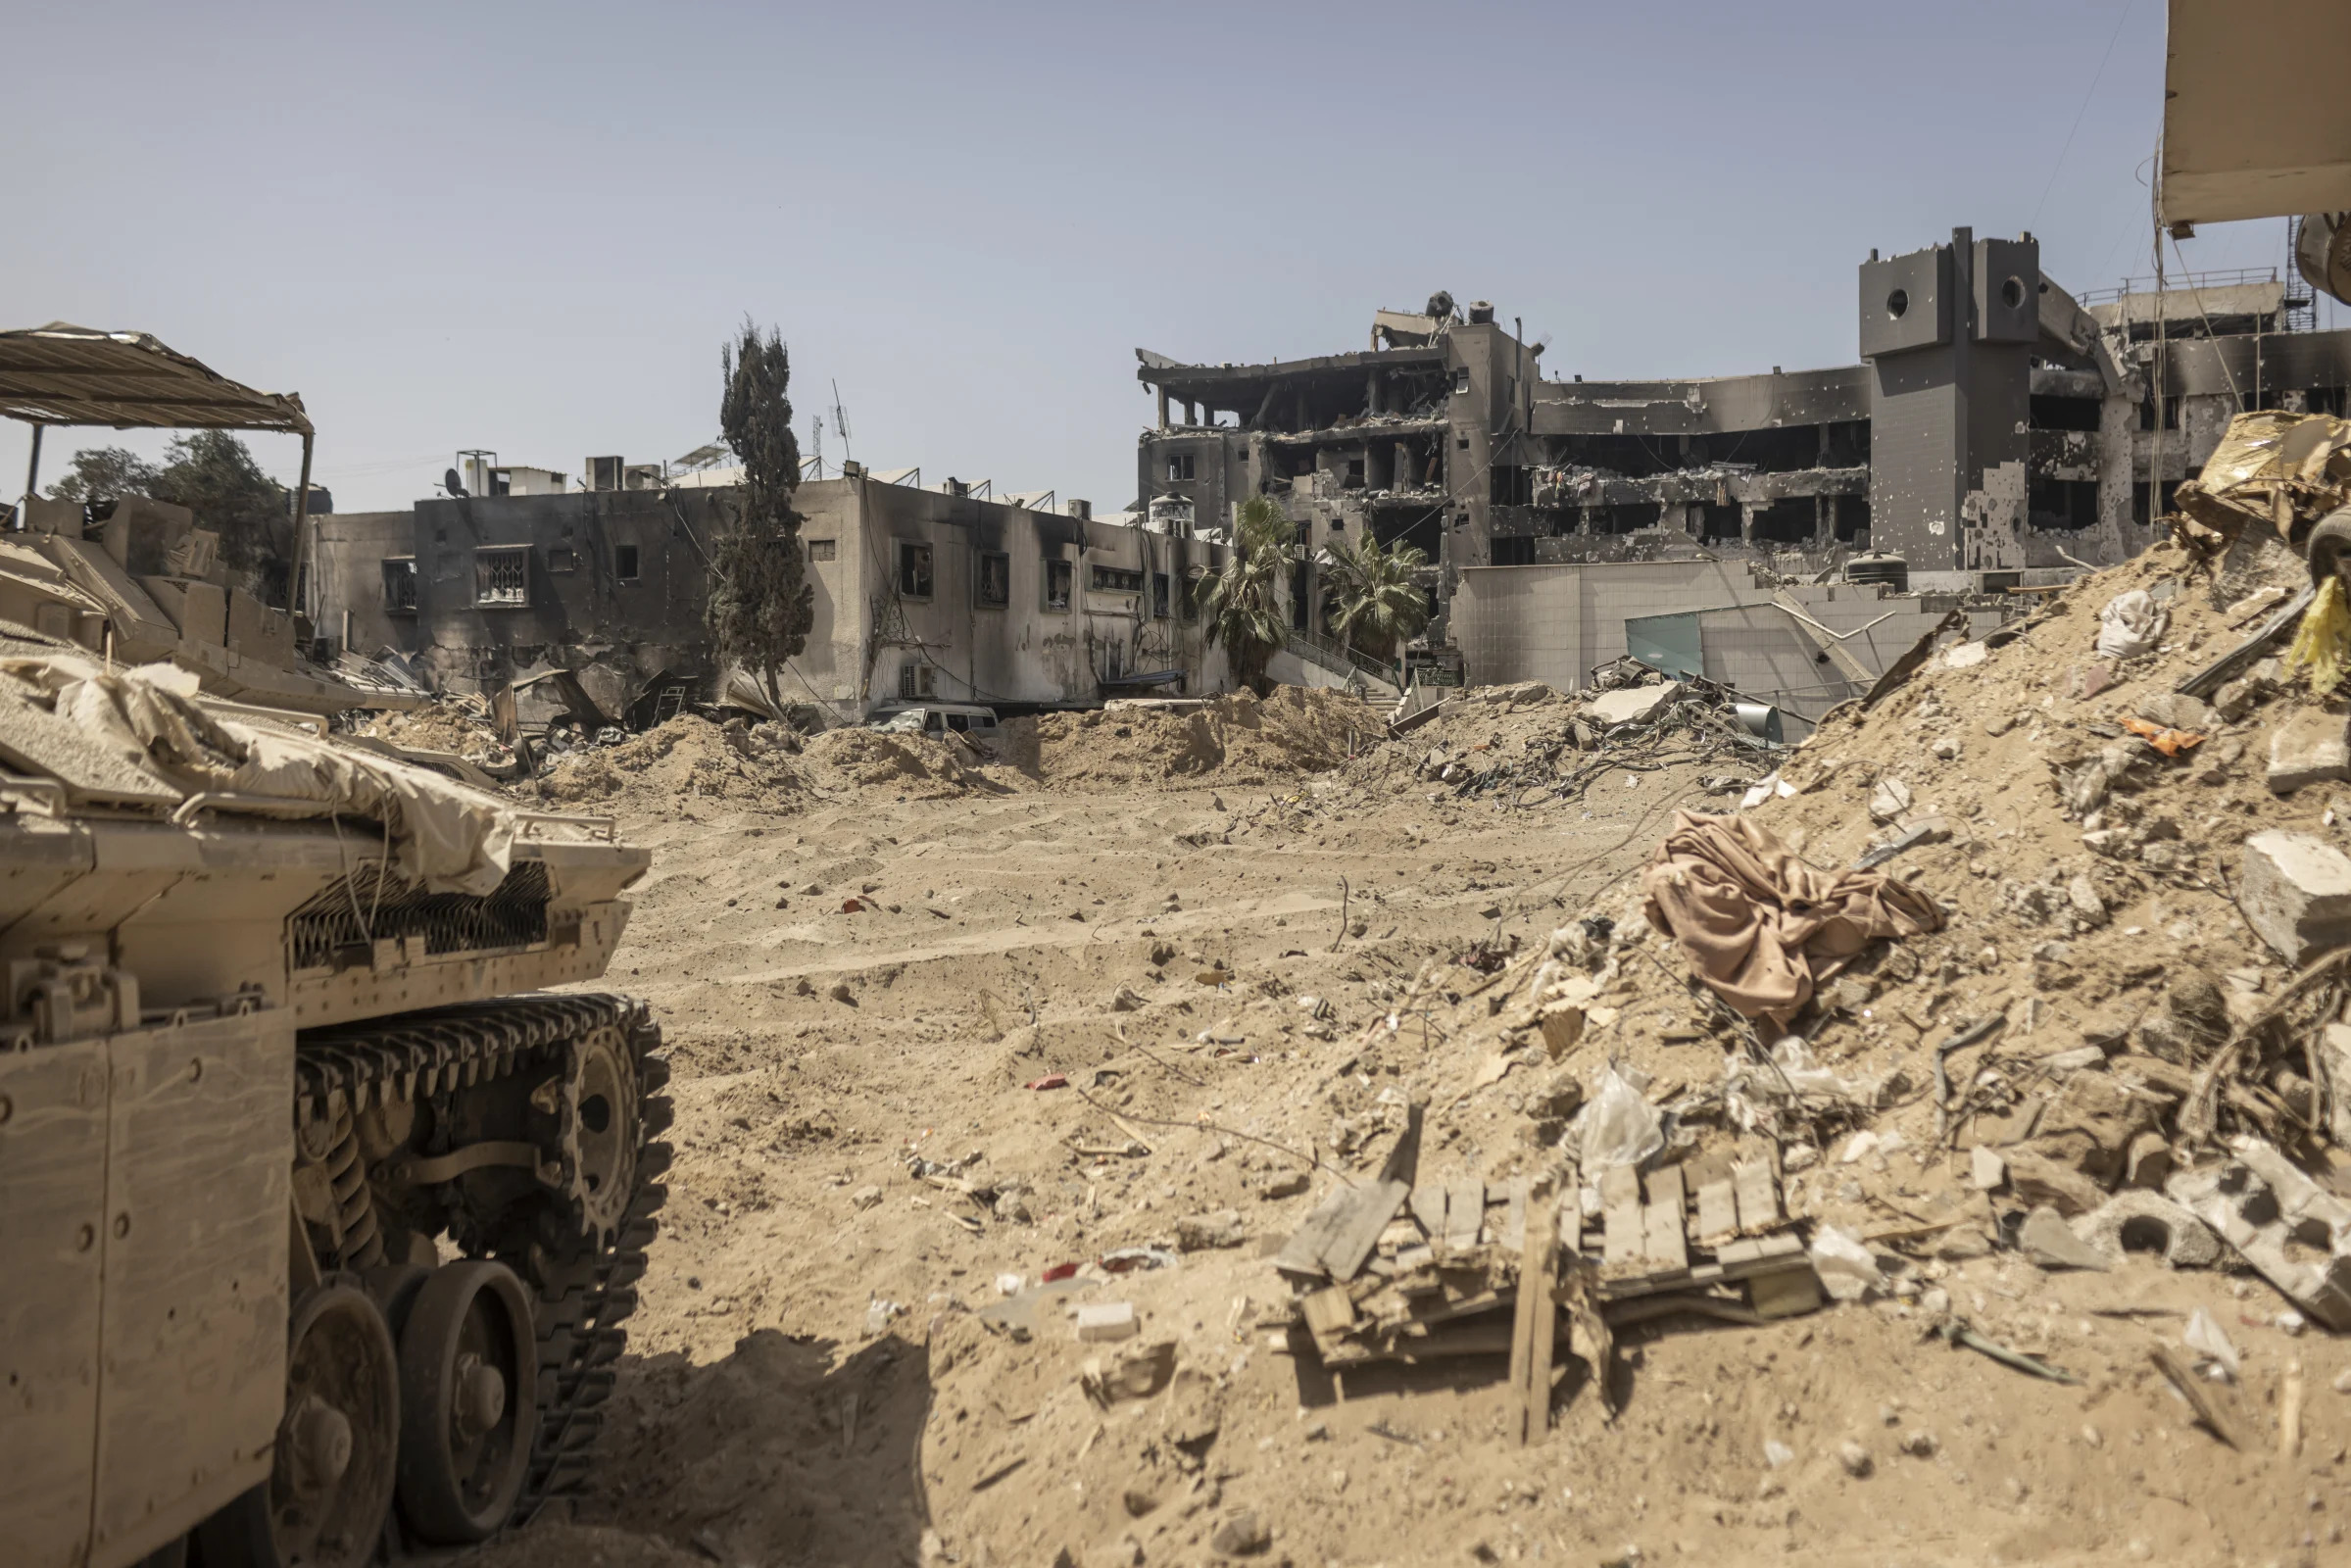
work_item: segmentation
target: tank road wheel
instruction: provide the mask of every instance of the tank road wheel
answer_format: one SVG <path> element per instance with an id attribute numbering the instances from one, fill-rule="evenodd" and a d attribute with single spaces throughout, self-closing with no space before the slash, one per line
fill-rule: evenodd
<path id="1" fill-rule="evenodd" d="M 525 1483 L 536 1423 L 536 1333 L 530 1297 L 513 1269 L 492 1261 L 461 1260 L 442 1266 L 425 1281 L 410 1306 L 400 1346 L 403 1421 L 398 1467 L 400 1505 L 418 1535 L 432 1543 L 456 1544 L 484 1541 L 507 1522 Z"/>
<path id="2" fill-rule="evenodd" d="M 207 1568 L 363 1568 L 375 1554 L 392 1500 L 400 1427 L 399 1359 L 382 1313 L 365 1290 L 333 1278 L 302 1296 L 291 1314 L 286 1396 L 269 1481 L 249 1491 L 198 1529 Z"/>

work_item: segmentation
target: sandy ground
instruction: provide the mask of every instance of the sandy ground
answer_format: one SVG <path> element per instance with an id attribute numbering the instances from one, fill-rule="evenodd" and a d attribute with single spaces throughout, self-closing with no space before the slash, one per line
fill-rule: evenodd
<path id="1" fill-rule="evenodd" d="M 1348 714 L 1296 713 L 1290 748 L 1188 731 L 1151 766 L 1151 735 L 1059 726 L 1017 765 L 967 766 L 912 739 L 901 763 L 832 740 L 792 758 L 684 730 L 648 750 L 639 786 L 612 776 L 557 798 L 600 800 L 656 857 L 608 984 L 653 1000 L 676 1061 L 673 1188 L 587 1498 L 478 1555 L 489 1565 L 1208 1563 L 1225 1547 L 1298 1565 L 1704 1560 L 1872 1564 L 2343 1562 L 2351 1351 L 2324 1335 L 2278 1328 L 2279 1298 L 2252 1275 L 2170 1273 L 2141 1255 L 2110 1273 L 2044 1274 L 2008 1252 L 1919 1261 L 1971 1318 L 2082 1379 L 2045 1384 L 1930 1339 L 1907 1297 L 1747 1328 L 1676 1319 L 1623 1332 L 1614 1417 L 1570 1360 L 1550 1440 L 1528 1449 L 1507 1439 L 1502 1357 L 1328 1375 L 1286 1333 L 1289 1292 L 1266 1259 L 1334 1179 L 1299 1154 L 1356 1173 L 1403 1088 L 1453 1071 L 1474 1004 L 1361 1039 L 1430 960 L 1533 944 L 1586 912 L 1617 915 L 1677 805 L 1718 808 L 1719 759 L 1599 776 L 1579 799 L 1457 799 L 1416 775 L 1427 751 L 1525 753 L 1573 710 L 1560 700 L 1487 706 L 1348 761 Z M 2241 1452 L 2200 1430 L 2146 1359 L 2202 1304 L 2239 1346 Z M 1173 1341 L 1175 1376 L 1163 1393 L 1102 1406 L 1085 1395 L 1072 1304 L 1130 1301 L 1149 1340 Z M 1504 1170 L 1535 1152 L 1515 1079 L 1459 1101 L 1422 1164 Z M 1170 1260 L 1043 1298 L 1017 1331 L 989 1320 L 1009 1288 L 1132 1247 Z M 2276 1452 L 2276 1413 L 2292 1369 L 2308 1398 L 2297 1454 Z M 1720 1073 L 1719 1044 L 1628 1047 L 1678 1051 L 1692 1078 Z M 1913 704 L 1891 735 L 1925 767 Z M 1904 1193 L 1952 1185 L 1921 1155 Z M 1784 805 L 1789 822 L 1831 818 L 1809 796 Z M 1258 733 L 1279 708 L 1216 720 Z M 1967 847 L 1930 872 L 1966 882 Z"/>

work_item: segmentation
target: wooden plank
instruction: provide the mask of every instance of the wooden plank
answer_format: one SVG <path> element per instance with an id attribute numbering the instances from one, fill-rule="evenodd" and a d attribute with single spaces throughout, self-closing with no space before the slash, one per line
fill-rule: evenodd
<path id="1" fill-rule="evenodd" d="M 1528 1446 L 1542 1442 L 1548 1433 L 1552 1363 L 1557 1324 L 1555 1301 L 1555 1221 L 1546 1199 L 1538 1204 L 1525 1233 L 1519 1283 L 1519 1327 L 1514 1335 L 1513 1387 L 1518 1396 L 1520 1411 L 1519 1444 Z"/>
<path id="2" fill-rule="evenodd" d="M 1517 1251 L 1522 1248 L 1530 1186 L 1528 1179 L 1521 1176 L 1510 1181 L 1505 1188 L 1505 1208 L 1498 1242 L 1506 1250 Z"/>
<path id="3" fill-rule="evenodd" d="M 1653 1204 L 1669 1204 L 1679 1213 L 1686 1204 L 1687 1193 L 1683 1170 L 1677 1165 L 1663 1168 L 1650 1174 L 1645 1183 L 1647 1199 Z"/>
<path id="4" fill-rule="evenodd" d="M 1359 1189 L 1340 1188 L 1330 1193 L 1296 1230 L 1274 1260 L 1277 1271 L 1301 1278 L 1322 1278 L 1328 1276 L 1323 1257 L 1350 1209 Z"/>
<path id="5" fill-rule="evenodd" d="M 1355 1315 L 1349 1293 L 1342 1286 L 1330 1286 L 1304 1296 L 1299 1302 L 1300 1312 L 1307 1327 L 1318 1341 L 1342 1334 L 1353 1326 Z"/>
<path id="6" fill-rule="evenodd" d="M 1689 1260 L 1684 1225 L 1684 1206 L 1677 1200 L 1650 1202 L 1642 1208 L 1643 1232 L 1642 1250 L 1647 1258 L 1660 1267 L 1679 1269 L 1688 1268 Z"/>
<path id="7" fill-rule="evenodd" d="M 1698 1187 L 1695 1195 L 1697 1214 L 1694 1238 L 1700 1245 L 1713 1245 L 1725 1239 L 1737 1237 L 1739 1229 L 1734 1183 L 1727 1177 Z"/>
<path id="8" fill-rule="evenodd" d="M 1445 1239 L 1449 1250 L 1459 1252 L 1478 1246 L 1484 1216 L 1485 1189 L 1483 1182 L 1474 1181 L 1452 1184 L 1447 1190 Z"/>
<path id="9" fill-rule="evenodd" d="M 1768 1162 L 1759 1159 L 1740 1162 L 1734 1167 L 1733 1178 L 1737 1199 L 1739 1228 L 1750 1235 L 1779 1228 L 1783 1221 L 1775 1177 Z"/>
<path id="10" fill-rule="evenodd" d="M 1645 1224 L 1639 1197 L 1638 1180 L 1629 1167 L 1621 1167 L 1602 1178 L 1601 1191 L 1603 1202 L 1604 1255 L 1610 1265 L 1639 1263 L 1645 1255 Z M 1621 1174 L 1624 1180 L 1614 1181 Z"/>
<path id="11" fill-rule="evenodd" d="M 1424 1183 L 1415 1186 L 1410 1192 L 1409 1202 L 1410 1212 L 1428 1239 L 1434 1241 L 1444 1238 L 1446 1189 L 1439 1184 Z"/>
<path id="12" fill-rule="evenodd" d="M 1388 1222 L 1393 1219 L 1412 1189 L 1426 1106 L 1417 1102 L 1408 1107 L 1407 1128 L 1384 1163 L 1379 1179 L 1350 1194 L 1350 1203 L 1321 1256 L 1331 1278 L 1343 1284 L 1356 1276 Z"/>
<path id="13" fill-rule="evenodd" d="M 1342 1284 L 1353 1279 L 1361 1270 L 1379 1237 L 1408 1196 L 1409 1188 L 1401 1182 L 1375 1182 L 1353 1190 L 1320 1257 L 1329 1278 Z"/>

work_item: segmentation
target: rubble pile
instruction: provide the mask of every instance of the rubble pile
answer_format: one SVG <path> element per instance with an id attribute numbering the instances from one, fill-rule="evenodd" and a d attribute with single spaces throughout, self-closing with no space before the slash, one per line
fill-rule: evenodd
<path id="1" fill-rule="evenodd" d="M 1382 748 L 1348 770 L 1350 780 L 1402 793 L 1412 788 L 1514 808 L 1580 801 L 1603 781 L 1621 787 L 1638 784 L 1639 776 L 1691 764 L 1705 764 L 1703 787 L 1714 793 L 1741 792 L 1770 767 L 1773 746 L 1741 720 L 1736 693 L 1705 680 L 1674 680 L 1629 658 L 1598 671 L 1591 688 L 1569 699 L 1542 681 L 1471 690 L 1403 718 L 1392 731 L 1406 744 Z"/>
<path id="2" fill-rule="evenodd" d="M 683 802 L 706 799 L 775 810 L 789 810 L 814 787 L 799 757 L 801 742 L 795 733 L 773 721 L 752 725 L 737 719 L 720 726 L 691 713 L 676 716 L 648 731 L 611 745 L 587 745 L 551 755 L 535 788 L 540 800 L 650 814 L 665 814 Z"/>
<path id="3" fill-rule="evenodd" d="M 1296 1334 L 1328 1365 L 1530 1348 L 1512 1318 L 1530 1276 L 1568 1316 L 1575 1354 L 1604 1371 L 1610 1325 L 1678 1313 L 1753 1323 L 1834 1299 L 1885 1299 L 2035 1375 L 2067 1376 L 1961 1317 L 1940 1279 L 1965 1260 L 2012 1251 L 2042 1269 L 2109 1269 L 2143 1251 L 2175 1267 L 2251 1270 L 2273 1287 L 2278 1322 L 2351 1328 L 2351 1167 L 2339 1153 L 2351 1117 L 2351 764 L 2341 705 L 2319 699 L 2277 658 L 2293 582 L 2226 582 L 2221 550 L 2173 545 L 2074 585 L 2008 637 L 1941 649 L 1902 688 L 1838 711 L 1719 818 L 1686 813 L 1651 865 L 1538 945 L 1470 944 L 1452 963 L 1433 963 L 1345 1048 L 1349 1149 L 1387 1162 L 1328 1192 L 1274 1263 L 1292 1288 Z M 2207 700 L 2182 690 L 2267 626 L 2269 642 Z M 1478 755 L 1431 752 L 1416 773 L 1458 788 L 1475 782 Z M 1884 918 L 1856 916 L 1857 879 L 1882 877 Z M 1723 868 L 1748 853 L 1788 871 L 1780 885 Z M 1693 832 L 1738 844 L 1704 863 L 1687 854 Z"/>
<path id="4" fill-rule="evenodd" d="M 1163 785 L 1182 789 L 1204 784 L 1245 787 L 1280 782 L 1332 769 L 1384 737 L 1388 714 L 1347 692 L 1279 685 L 1261 702 L 1247 690 L 1194 702 L 1111 704 L 1102 710 L 1009 720 L 1004 724 L 1004 760 L 1048 788 L 1088 792 Z"/>

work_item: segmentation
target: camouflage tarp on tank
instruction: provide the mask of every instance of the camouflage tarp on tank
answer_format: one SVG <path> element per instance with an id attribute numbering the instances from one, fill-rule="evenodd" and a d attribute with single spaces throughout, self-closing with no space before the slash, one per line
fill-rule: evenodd
<path id="1" fill-rule="evenodd" d="M 82 737 L 101 740 L 139 769 L 185 795 L 213 793 L 256 801 L 315 803 L 333 813 L 379 822 L 390 842 L 394 866 L 403 878 L 431 892 L 493 893 L 506 876 L 518 821 L 516 808 L 498 797 L 403 761 L 298 734 L 244 725 L 208 713 L 196 703 L 197 677 L 171 663 L 109 669 L 98 661 L 70 655 L 35 658 L 0 658 L 0 674 L 11 678 L 19 701 L 48 710 Z"/>

